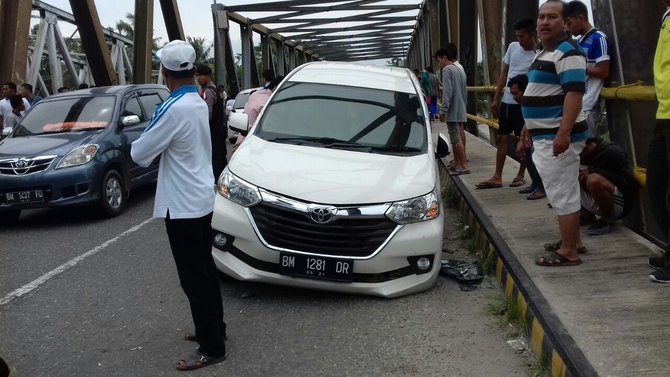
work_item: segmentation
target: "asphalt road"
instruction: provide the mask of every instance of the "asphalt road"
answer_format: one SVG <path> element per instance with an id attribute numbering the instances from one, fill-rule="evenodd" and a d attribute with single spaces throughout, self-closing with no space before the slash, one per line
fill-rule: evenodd
<path id="1" fill-rule="evenodd" d="M 174 370 L 174 363 L 191 352 L 195 345 L 183 340 L 183 335 L 192 328 L 188 305 L 179 284 L 162 221 L 151 219 L 154 187 L 147 187 L 134 192 L 126 212 L 118 218 L 102 220 L 87 209 L 26 211 L 16 225 L 0 229 L 0 355 L 19 370 L 18 376 L 175 376 L 183 374 Z M 228 358 L 221 364 L 189 373 L 196 376 L 528 376 L 529 370 L 505 341 L 499 324 L 484 308 L 500 292 L 496 289 L 481 289 L 463 293 L 455 282 L 440 277 L 436 287 L 426 292 L 392 300 L 292 289 L 222 280 L 225 314 L 228 325 Z"/>

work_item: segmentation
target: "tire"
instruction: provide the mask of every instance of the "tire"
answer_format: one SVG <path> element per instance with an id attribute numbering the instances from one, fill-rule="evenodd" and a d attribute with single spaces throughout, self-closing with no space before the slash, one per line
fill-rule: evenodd
<path id="1" fill-rule="evenodd" d="M 0 225 L 14 225 L 17 223 L 21 213 L 21 210 L 11 210 L 7 211 L 4 211 L 0 212 Z"/>
<path id="2" fill-rule="evenodd" d="M 103 216 L 109 218 L 117 216 L 122 213 L 125 206 L 125 191 L 124 182 L 120 174 L 115 170 L 110 170 L 105 173 L 100 189 L 99 207 Z"/>

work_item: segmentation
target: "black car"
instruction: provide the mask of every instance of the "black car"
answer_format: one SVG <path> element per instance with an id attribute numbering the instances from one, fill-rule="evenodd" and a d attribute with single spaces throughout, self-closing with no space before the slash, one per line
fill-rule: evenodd
<path id="1" fill-rule="evenodd" d="M 96 205 L 105 217 L 114 217 L 122 212 L 130 190 L 140 185 L 155 181 L 158 171 L 157 159 L 148 169 L 134 163 L 130 156 L 131 143 L 139 137 L 148 125 L 154 111 L 170 94 L 165 86 L 151 84 L 99 87 L 70 92 L 49 97 L 35 104 L 8 137 L 0 142 L 0 222 L 15 222 L 23 209 L 80 205 Z"/>

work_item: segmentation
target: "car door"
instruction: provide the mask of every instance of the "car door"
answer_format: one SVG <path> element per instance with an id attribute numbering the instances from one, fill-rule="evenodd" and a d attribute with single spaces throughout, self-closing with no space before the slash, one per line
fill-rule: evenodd
<path id="1" fill-rule="evenodd" d="M 131 144 L 134 140 L 138 139 L 148 125 L 148 120 L 142 108 L 138 99 L 140 92 L 135 92 L 126 98 L 120 115 L 122 140 L 122 148 L 124 156 L 127 162 L 128 170 L 128 179 L 132 186 L 136 179 L 146 173 L 150 169 L 141 167 L 133 161 L 130 155 L 130 150 Z M 123 125 L 124 118 L 134 115 L 139 117 L 139 123 Z"/>

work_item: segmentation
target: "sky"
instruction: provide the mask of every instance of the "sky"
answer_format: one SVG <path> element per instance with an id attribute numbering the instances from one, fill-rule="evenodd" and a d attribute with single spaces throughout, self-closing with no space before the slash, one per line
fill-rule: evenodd
<path id="1" fill-rule="evenodd" d="M 213 41 L 213 26 L 211 10 L 212 0 L 177 0 L 178 5 L 184 31 L 187 36 L 203 38 L 211 44 Z M 94 0 L 100 20 L 103 27 L 112 27 L 120 20 L 125 19 L 127 13 L 133 13 L 135 0 Z M 167 42 L 167 35 L 158 0 L 154 0 L 154 37 L 162 37 L 161 43 Z M 276 2 L 280 0 L 217 0 L 217 2 L 229 6 L 246 4 Z M 231 38 L 234 51 L 240 52 L 240 45 L 239 28 L 237 24 L 231 22 Z M 71 13 L 70 0 L 42 0 L 46 3 Z M 76 27 L 63 22 L 58 22 L 64 37 L 69 37 L 76 31 Z M 421 3 L 421 0 L 386 0 L 381 4 L 412 4 Z M 266 13 L 242 13 L 248 17 L 269 15 Z M 260 37 L 254 32 L 255 44 L 260 44 Z M 587 6 L 591 12 L 590 0 L 582 0 Z M 378 64 L 384 64 L 384 61 L 373 61 Z M 33 24 L 40 22 L 35 17 Z M 547 0 L 539 0 L 541 4 Z M 33 11 L 34 16 L 38 14 Z"/>

